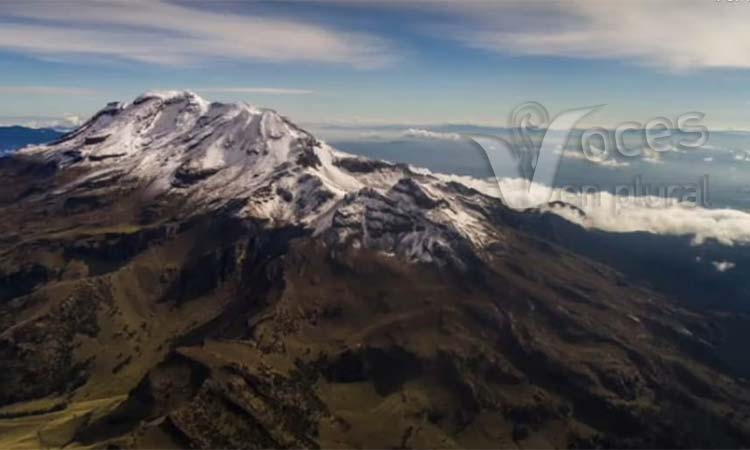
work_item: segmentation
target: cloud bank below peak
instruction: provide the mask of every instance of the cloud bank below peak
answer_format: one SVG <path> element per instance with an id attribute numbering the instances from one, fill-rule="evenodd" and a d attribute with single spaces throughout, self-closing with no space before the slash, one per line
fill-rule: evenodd
<path id="1" fill-rule="evenodd" d="M 420 139 L 437 140 L 458 141 L 464 139 L 460 134 L 449 132 L 439 132 L 416 128 L 410 128 L 402 131 L 402 136 L 406 138 Z"/>
<path id="2" fill-rule="evenodd" d="M 68 130 L 79 126 L 85 121 L 82 117 L 72 114 L 68 114 L 60 117 L 44 116 L 0 116 L 0 127 L 19 126 L 36 129 L 42 128 L 59 129 Z"/>
<path id="3" fill-rule="evenodd" d="M 440 178 L 450 181 L 458 181 L 488 195 L 502 199 L 511 205 L 523 205 L 525 201 L 529 207 L 546 204 L 551 201 L 562 201 L 577 207 L 585 212 L 585 216 L 581 216 L 575 209 L 550 207 L 549 211 L 584 227 L 617 233 L 645 232 L 660 235 L 690 236 L 694 245 L 700 245 L 711 239 L 725 246 L 750 245 L 750 212 L 731 209 L 712 209 L 680 203 L 674 199 L 653 196 L 635 197 L 622 196 L 604 191 L 595 195 L 572 198 L 560 189 L 553 189 L 535 182 L 531 190 L 525 181 L 519 178 L 479 179 L 467 176 L 435 174 Z"/>

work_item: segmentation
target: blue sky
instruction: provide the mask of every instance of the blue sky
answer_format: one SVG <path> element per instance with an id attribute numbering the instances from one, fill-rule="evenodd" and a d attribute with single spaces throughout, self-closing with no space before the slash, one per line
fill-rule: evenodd
<path id="1" fill-rule="evenodd" d="M 709 0 L 645 2 L 404 2 L 243 2 L 179 3 L 163 1 L 131 2 L 19 2 L 0 2 L 0 123 L 52 123 L 87 117 L 111 100 L 128 101 L 144 91 L 155 89 L 190 89 L 213 101 L 241 100 L 276 109 L 300 123 L 382 124 L 414 124 L 464 123 L 503 126 L 514 105 L 531 100 L 541 102 L 552 112 L 602 103 L 607 106 L 590 119 L 591 124 L 607 126 L 623 121 L 646 121 L 655 116 L 673 117 L 687 111 L 704 111 L 706 124 L 715 129 L 750 129 L 746 119 L 750 101 L 750 29 L 745 25 L 750 17 L 750 5 Z"/>

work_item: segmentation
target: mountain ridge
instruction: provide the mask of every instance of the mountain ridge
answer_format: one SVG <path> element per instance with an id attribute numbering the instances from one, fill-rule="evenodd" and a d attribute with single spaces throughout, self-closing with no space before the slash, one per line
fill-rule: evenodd
<path id="1" fill-rule="evenodd" d="M 449 200 L 436 201 L 450 185 L 428 174 L 418 174 L 401 165 L 375 162 L 335 150 L 270 109 L 259 108 L 242 103 L 209 103 L 190 91 L 168 91 L 142 94 L 131 103 L 111 103 L 79 128 L 57 141 L 47 145 L 27 148 L 19 152 L 19 156 L 33 156 L 58 167 L 84 169 L 87 173 L 68 185 L 71 190 L 96 183 L 109 190 L 108 179 L 129 180 L 145 186 L 151 196 L 175 193 L 184 196 L 196 212 L 205 212 L 230 203 L 245 200 L 245 206 L 237 214 L 289 224 L 303 224 L 314 227 L 316 235 L 323 233 L 335 216 L 341 217 L 345 206 L 355 214 L 352 204 L 374 200 L 367 190 L 372 190 L 398 203 L 406 210 L 419 211 L 425 201 L 434 203 L 428 213 L 412 224 L 412 229 L 437 221 L 444 228 L 452 228 L 468 240 L 483 246 L 492 233 L 482 222 L 485 217 Z M 445 245 L 434 240 L 430 243 L 407 230 L 398 239 L 416 239 L 418 245 Z M 417 204 L 409 198 L 411 194 L 418 196 Z"/>
<path id="2" fill-rule="evenodd" d="M 12 431 L 0 437 L 1 445 L 16 448 L 103 446 L 126 448 L 415 448 L 564 447 L 568 448 L 729 447 L 750 445 L 750 400 L 746 380 L 729 371 L 715 353 L 726 339 L 724 323 L 708 313 L 689 310 L 603 264 L 584 258 L 529 230 L 544 228 L 544 215 L 512 211 L 499 200 L 466 186 L 397 164 L 351 156 L 328 147 L 276 114 L 250 108 L 205 104 L 183 94 L 146 94 L 129 105 L 114 104 L 59 142 L 26 150 L 0 160 L 0 210 L 5 218 L 0 227 L 0 427 Z"/>

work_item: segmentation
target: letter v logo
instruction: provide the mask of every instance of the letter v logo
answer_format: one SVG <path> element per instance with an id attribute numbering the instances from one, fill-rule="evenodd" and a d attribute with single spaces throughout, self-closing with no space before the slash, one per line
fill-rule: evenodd
<path id="1" fill-rule="evenodd" d="M 559 114 L 545 129 L 536 127 L 531 124 L 532 114 L 536 114 L 545 123 L 547 114 L 543 106 L 537 103 L 526 103 L 515 109 L 511 121 L 511 131 L 516 137 L 513 144 L 506 139 L 494 136 L 474 135 L 466 136 L 483 150 L 489 161 L 504 203 L 514 209 L 531 208 L 548 202 L 555 183 L 560 162 L 564 156 L 566 144 L 577 123 L 589 114 L 605 105 L 599 105 L 565 111 Z M 507 173 L 509 167 L 514 167 L 522 188 L 504 193 L 499 174 Z M 531 134 L 535 129 L 543 132 L 541 144 L 537 147 L 532 143 Z"/>

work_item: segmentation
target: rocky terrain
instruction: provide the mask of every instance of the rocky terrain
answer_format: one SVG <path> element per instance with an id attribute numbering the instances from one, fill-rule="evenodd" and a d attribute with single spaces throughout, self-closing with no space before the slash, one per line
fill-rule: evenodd
<path id="1" fill-rule="evenodd" d="M 405 166 L 351 156 L 334 150 L 274 111 L 238 104 L 209 103 L 188 92 L 147 93 L 129 104 L 111 103 L 80 128 L 49 145 L 27 148 L 0 161 L 0 358 L 0 445 L 5 448 L 448 448 L 678 448 L 750 446 L 750 392 L 747 381 L 717 353 L 731 334 L 724 316 L 681 306 L 680 301 L 560 245 L 544 212 L 517 212 L 469 186 Z"/>

